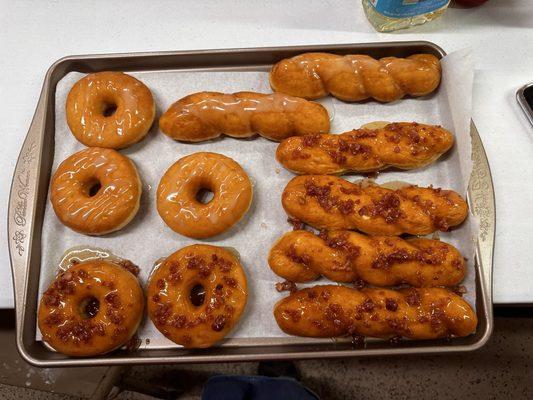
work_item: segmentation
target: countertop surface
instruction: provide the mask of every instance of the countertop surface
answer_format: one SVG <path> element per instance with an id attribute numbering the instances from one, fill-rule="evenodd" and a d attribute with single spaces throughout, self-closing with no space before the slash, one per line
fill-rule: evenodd
<path id="1" fill-rule="evenodd" d="M 164 0 L 153 2 L 136 0 L 111 2 L 72 0 L 68 2 L 32 0 L 18 1 L 1 0 L 0 5 L 0 109 L 2 113 L 0 125 L 4 143 L 0 159 L 0 228 L 0 307 L 12 307 L 13 302 L 6 227 L 7 203 L 14 165 L 34 111 L 46 70 L 58 58 L 72 54 L 223 48 L 413 40 L 426 40 L 434 42 L 449 52 L 467 47 L 473 50 L 476 72 L 473 116 L 487 151 L 495 185 L 497 206 L 497 230 L 494 264 L 494 302 L 499 303 L 520 303 L 533 302 L 533 292 L 530 288 L 533 272 L 530 261 L 533 255 L 529 237 L 533 198 L 533 189 L 525 183 L 533 171 L 533 164 L 527 162 L 533 154 L 533 130 L 517 105 L 514 94 L 520 86 L 533 80 L 533 3 L 528 0 L 491 0 L 483 6 L 471 9 L 449 8 L 442 18 L 424 26 L 389 34 L 376 33 L 365 18 L 360 0 L 230 1 L 183 1 Z"/>

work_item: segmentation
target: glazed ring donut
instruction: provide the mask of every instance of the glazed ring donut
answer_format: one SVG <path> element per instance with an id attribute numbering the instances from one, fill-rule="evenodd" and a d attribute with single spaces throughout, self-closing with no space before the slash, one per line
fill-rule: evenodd
<path id="1" fill-rule="evenodd" d="M 52 179 L 50 197 L 53 208 L 57 216 L 62 223 L 75 231 L 89 235 L 103 235 L 120 229 L 130 222 L 138 211 L 142 189 L 137 169 L 130 159 L 114 150 L 101 148 L 87 148 L 70 156 L 60 164 Z"/>
<path id="2" fill-rule="evenodd" d="M 141 140 L 148 132 L 153 122 L 155 115 L 155 103 L 152 95 L 147 86 L 132 76 L 119 72 L 100 72 L 87 75 L 74 84 L 67 97 L 66 106 L 67 123 L 75 138 L 85 145 L 91 147 L 100 147 L 118 149 L 127 147 Z"/>
<path id="3" fill-rule="evenodd" d="M 298 336 L 323 338 L 353 335 L 360 335 L 380 338 L 403 337 L 414 339 L 435 339 L 450 336 L 464 337 L 474 333 L 477 325 L 477 317 L 471 306 L 461 297 L 449 290 L 441 288 L 411 288 L 395 290 L 379 288 L 368 288 L 360 290 L 336 285 L 324 285 L 297 291 L 277 303 L 274 308 L 274 316 L 279 326 L 285 333 Z"/>
<path id="4" fill-rule="evenodd" d="M 158 330 L 174 342 L 188 348 L 205 348 L 211 346 L 226 336 L 239 320 L 247 302 L 247 280 L 242 267 L 236 257 L 224 248 L 208 245 L 192 245 L 181 249 L 169 256 L 151 275 L 147 290 L 148 310 L 150 318 Z"/>
<path id="5" fill-rule="evenodd" d="M 182 158 L 175 163 L 166 171 L 159 184 L 157 192 L 157 209 L 162 219 L 172 230 L 185 236 L 198 239 L 211 237 L 226 231 L 240 220 L 248 210 L 251 204 L 253 192 L 251 183 L 246 173 L 239 164 L 230 158 L 220 154 L 205 152 L 200 152 Z M 213 193 L 213 198 L 207 202 L 202 202 L 199 198 L 203 191 L 209 191 Z"/>
<path id="6" fill-rule="evenodd" d="M 38 325 L 44 341 L 57 351 L 69 356 L 93 356 L 107 353 L 127 343 L 135 333 L 142 318 L 144 305 L 143 292 L 136 277 L 127 269 L 117 264 L 102 260 L 97 260 L 76 264 L 60 274 L 45 292 L 40 302 L 38 313 Z"/>

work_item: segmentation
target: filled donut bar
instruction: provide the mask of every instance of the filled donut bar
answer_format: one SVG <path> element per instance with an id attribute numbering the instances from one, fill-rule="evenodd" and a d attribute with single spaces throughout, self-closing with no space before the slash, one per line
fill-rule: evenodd
<path id="1" fill-rule="evenodd" d="M 453 336 L 462 337 L 472 334 L 475 330 L 477 323 L 477 317 L 471 306 L 459 296 L 448 289 L 438 288 L 409 288 L 396 290 L 376 288 L 357 289 L 333 285 L 323 285 L 297 291 L 279 301 L 274 308 L 274 316 L 279 326 L 285 333 L 298 336 L 322 338 L 358 335 L 381 338 L 401 337 L 413 339 L 435 339 Z"/>
<path id="2" fill-rule="evenodd" d="M 462 223 L 467 216 L 468 206 L 464 199 L 454 191 L 431 188 L 424 188 L 412 185 L 394 190 L 375 185 L 364 185 L 360 183 L 353 183 L 338 177 L 327 175 L 302 175 L 294 178 L 287 184 L 282 195 L 282 204 L 287 214 L 315 228 L 335 230 L 343 229 L 356 230 L 372 235 L 399 235 L 403 234 L 424 235 L 432 233 L 438 230 L 445 231 Z"/>
<path id="3" fill-rule="evenodd" d="M 343 56 L 327 53 L 305 53 L 300 55 L 280 61 L 272 67 L 270 74 L 270 83 L 273 90 L 279 92 L 308 99 L 316 99 L 330 95 L 345 101 L 360 101 L 370 98 L 383 102 L 389 102 L 397 100 L 407 95 L 414 96 L 423 96 L 432 92 L 439 86 L 441 75 L 440 61 L 435 56 L 428 54 L 416 54 L 406 58 L 386 57 L 378 60 L 366 55 L 347 55 Z"/>
<path id="4" fill-rule="evenodd" d="M 420 168 L 433 162 L 453 146 L 454 138 L 450 132 L 439 126 L 426 125 L 413 122 L 400 122 L 398 123 L 385 123 L 384 126 L 376 129 L 362 128 L 343 133 L 339 135 L 331 134 L 310 135 L 288 138 L 282 141 L 276 150 L 276 159 L 287 169 L 298 174 L 343 174 L 351 172 L 361 173 L 377 171 L 392 167 L 406 170 Z"/>
<path id="5" fill-rule="evenodd" d="M 314 281 L 322 275 L 335 282 L 352 282 L 360 280 L 374 286 L 392 286 L 407 284 L 416 287 L 455 286 L 463 280 L 466 270 L 465 261 L 457 249 L 449 244 L 436 240 L 421 238 L 404 239 L 400 237 L 380 236 L 368 236 L 352 231 L 322 231 L 319 236 L 304 230 L 296 230 L 285 234 L 276 242 L 270 251 L 268 261 L 271 269 L 278 275 L 285 279 L 296 283 Z"/>
<path id="6" fill-rule="evenodd" d="M 275 142 L 291 136 L 325 133 L 329 132 L 329 116 L 326 110 L 322 105 L 299 98 L 279 93 L 267 94 L 251 92 L 241 92 L 230 94 L 215 92 L 199 92 L 187 96 L 174 103 L 160 118 L 159 125 L 162 132 L 173 139 L 188 142 L 198 142 L 213 139 L 223 135 L 238 138 L 244 138 L 260 135 Z"/>

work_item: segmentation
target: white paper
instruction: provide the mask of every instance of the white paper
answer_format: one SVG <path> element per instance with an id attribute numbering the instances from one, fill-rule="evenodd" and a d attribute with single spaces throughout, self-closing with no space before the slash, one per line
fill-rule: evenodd
<path id="1" fill-rule="evenodd" d="M 194 144 L 186 144 L 174 141 L 161 133 L 156 122 L 151 131 L 143 141 L 121 152 L 133 159 L 139 170 L 143 186 L 143 192 L 139 214 L 124 229 L 104 237 L 89 237 L 72 231 L 61 224 L 55 215 L 49 201 L 46 207 L 42 240 L 42 262 L 39 298 L 55 276 L 60 258 L 67 249 L 81 245 L 94 246 L 111 250 L 114 254 L 131 260 L 141 268 L 140 279 L 144 285 L 154 262 L 185 246 L 200 242 L 232 247 L 238 250 L 248 278 L 249 292 L 248 304 L 239 324 L 228 336 L 235 338 L 285 337 L 275 322 L 272 312 L 274 304 L 288 293 L 278 293 L 273 285 L 281 280 L 268 267 L 267 258 L 270 247 L 284 233 L 292 228 L 286 221 L 287 217 L 281 205 L 281 193 L 293 174 L 285 170 L 274 158 L 277 143 L 261 138 L 242 140 L 225 137 L 218 140 Z M 472 87 L 472 65 L 468 51 L 449 54 L 442 62 L 443 80 L 438 91 L 431 96 L 383 104 L 373 101 L 351 104 L 328 98 L 323 101 L 334 117 L 331 132 L 340 133 L 373 121 L 413 121 L 444 126 L 456 134 L 456 145 L 448 154 L 429 167 L 409 172 L 381 172 L 377 179 L 378 183 L 398 180 L 425 186 L 432 185 L 457 191 L 465 195 L 471 168 L 471 151 L 469 130 Z M 254 201 L 247 215 L 232 229 L 217 237 L 202 241 L 194 240 L 179 235 L 166 226 L 157 213 L 155 199 L 156 190 L 160 179 L 169 166 L 181 157 L 200 151 L 217 152 L 233 158 L 245 169 L 254 184 Z M 242 90 L 270 93 L 267 71 L 229 71 L 206 71 L 151 72 L 131 73 L 149 87 L 154 95 L 159 115 L 178 99 L 194 92 L 207 91 L 235 92 Z M 69 89 L 83 74 L 70 73 L 57 84 L 55 148 L 53 171 L 69 155 L 84 148 L 71 134 L 66 123 L 65 102 Z M 440 235 L 442 239 L 456 246 L 468 259 L 468 275 L 463 283 L 468 291 L 465 297 L 474 307 L 475 303 L 475 275 L 473 263 L 473 238 L 478 229 L 472 216 L 460 228 Z M 143 339 L 150 338 L 150 347 L 173 345 L 160 334 L 146 315 L 138 336 Z M 349 180 L 358 180 L 362 176 L 347 176 Z M 327 279 L 321 278 L 316 284 L 328 283 Z"/>

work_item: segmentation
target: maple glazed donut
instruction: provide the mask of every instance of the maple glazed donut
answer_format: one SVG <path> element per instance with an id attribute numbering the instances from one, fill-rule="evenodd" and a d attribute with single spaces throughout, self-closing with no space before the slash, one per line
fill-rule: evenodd
<path id="1" fill-rule="evenodd" d="M 127 147 L 141 140 L 148 132 L 155 117 L 155 103 L 151 92 L 148 87 L 134 77 L 121 72 L 99 72 L 87 75 L 74 84 L 67 97 L 66 106 L 67 123 L 75 138 L 85 145 L 91 147 L 100 147 L 118 149 Z"/>
<path id="2" fill-rule="evenodd" d="M 185 236 L 198 239 L 212 237 L 229 229 L 243 217 L 250 207 L 253 194 L 252 186 L 247 174 L 238 163 L 230 158 L 220 154 L 207 152 L 200 152 L 182 158 L 175 163 L 166 171 L 159 184 L 157 192 L 157 209 L 162 219 L 172 230 Z M 213 198 L 205 203 L 200 197 L 205 191 L 213 193 Z"/>
<path id="3" fill-rule="evenodd" d="M 142 189 L 137 169 L 130 159 L 114 150 L 101 148 L 87 148 L 72 155 L 60 164 L 51 181 L 50 197 L 53 208 L 60 221 L 68 227 L 78 232 L 89 235 L 103 235 L 120 229 L 130 222 L 138 211 Z"/>
<path id="4" fill-rule="evenodd" d="M 69 356 L 93 356 L 107 353 L 127 343 L 135 333 L 143 316 L 144 302 L 143 292 L 136 277 L 131 271 L 138 272 L 138 267 L 128 268 L 108 261 L 96 260 L 84 262 L 74 265 L 59 275 L 44 293 L 39 305 L 38 316 L 38 325 L 44 341 L 57 351 Z"/>
<path id="5" fill-rule="evenodd" d="M 226 336 L 239 320 L 247 301 L 247 280 L 242 267 L 236 257 L 229 251 L 220 247 L 208 245 L 191 245 L 177 251 L 168 257 L 151 275 L 147 290 L 148 313 L 156 328 L 168 338 L 174 342 L 188 348 L 205 348 L 211 346 Z"/>

